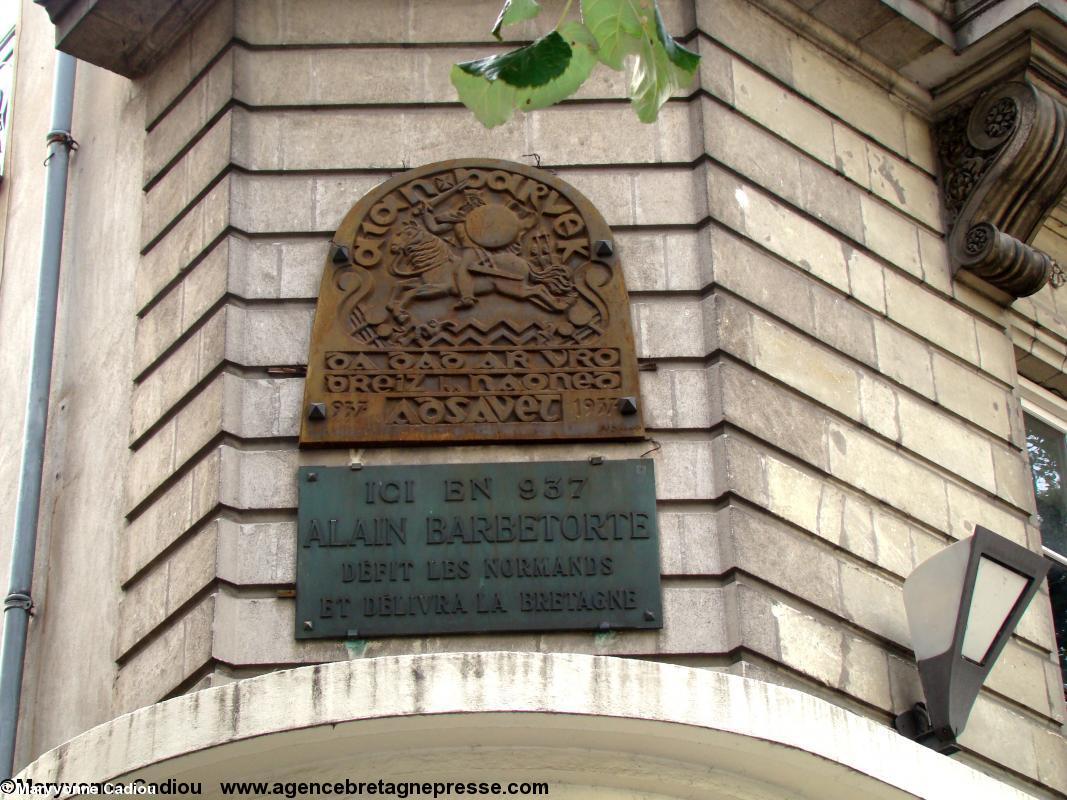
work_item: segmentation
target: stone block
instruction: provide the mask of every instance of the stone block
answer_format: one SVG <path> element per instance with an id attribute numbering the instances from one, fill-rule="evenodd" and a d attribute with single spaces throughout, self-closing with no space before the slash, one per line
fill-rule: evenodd
<path id="1" fill-rule="evenodd" d="M 930 123 L 916 114 L 906 110 L 904 116 L 905 133 L 908 159 L 915 165 L 929 174 L 936 175 L 938 171 L 938 165 L 934 140 Z"/>
<path id="2" fill-rule="evenodd" d="M 142 576 L 138 582 L 125 590 L 118 606 L 118 624 L 115 656 L 119 658 L 166 617 L 166 600 L 169 563 L 163 562 Z"/>
<path id="3" fill-rule="evenodd" d="M 1043 783 L 1061 792 L 1067 792 L 1067 742 L 1061 732 L 1055 729 L 1033 730 L 1033 738 L 1037 768 L 1037 777 Z"/>
<path id="4" fill-rule="evenodd" d="M 997 443 L 992 446 L 994 467 L 996 478 L 996 494 L 1016 506 L 1030 513 L 1036 513 L 1033 479 L 1028 459 L 1025 452 L 1012 447 Z"/>
<path id="5" fill-rule="evenodd" d="M 870 505 L 855 495 L 845 493 L 842 515 L 842 544 L 851 553 L 869 562 L 876 563 L 877 559 L 877 544 Z"/>
<path id="6" fill-rule="evenodd" d="M 217 376 L 197 393 L 173 418 L 176 434 L 174 458 L 174 469 L 178 468 L 185 463 L 222 431 L 224 424 L 224 410 L 225 394 L 229 386 L 241 379 L 224 373 Z"/>
<path id="7" fill-rule="evenodd" d="M 861 199 L 861 204 L 864 233 L 862 240 L 871 250 L 891 263 L 919 279 L 923 276 L 922 266 L 919 254 L 917 229 L 914 223 L 898 212 L 876 199 L 864 195 Z"/>
<path id="8" fill-rule="evenodd" d="M 154 629 L 215 580 L 216 570 L 216 549 L 218 520 L 203 528 L 168 554 L 166 559 L 155 565 L 126 588 L 121 602 L 118 655 L 124 655 Z"/>
<path id="9" fill-rule="evenodd" d="M 909 646 L 911 640 L 903 603 L 902 585 L 893 583 L 862 566 L 841 560 L 840 565 L 841 589 L 846 618 L 867 631 L 905 647 Z"/>
<path id="10" fill-rule="evenodd" d="M 860 490 L 899 509 L 936 528 L 943 530 L 948 523 L 948 512 L 944 480 L 930 469 L 899 453 L 893 448 L 850 426 L 831 420 L 829 424 L 830 473 Z"/>
<path id="11" fill-rule="evenodd" d="M 672 147 L 678 149 L 672 161 L 691 161 L 695 156 L 691 135 L 688 106 L 684 104 L 667 104 L 661 110 L 659 122 L 654 126 L 641 124 L 628 106 L 599 104 L 587 106 L 557 106 L 520 119 L 528 128 L 530 152 L 536 152 L 549 164 L 621 164 L 653 163 L 661 160 L 662 145 L 670 138 L 676 139 Z M 521 135 L 521 126 L 516 125 L 516 135 Z"/>
<path id="12" fill-rule="evenodd" d="M 702 37 L 697 37 L 689 47 L 693 50 L 693 43 L 701 56 L 699 76 L 699 84 L 701 88 L 729 104 L 734 104 L 732 64 L 733 60 L 728 52 L 716 43 Z"/>
<path id="13" fill-rule="evenodd" d="M 833 353 L 760 316 L 753 315 L 751 322 L 751 333 L 753 341 L 753 362 L 756 367 L 809 397 L 855 419 L 860 418 L 860 376 L 850 364 Z"/>
<path id="14" fill-rule="evenodd" d="M 187 642 L 187 636 L 202 637 L 210 642 L 211 636 L 210 619 L 205 626 L 192 626 L 187 631 L 183 618 L 163 631 L 124 663 L 119 670 L 115 688 L 116 711 L 126 712 L 158 702 L 190 676 L 185 670 L 184 656 Z M 200 604 L 210 610 L 213 603 L 213 597 L 206 597 Z M 193 608 L 184 617 L 194 615 L 197 609 Z M 201 620 L 201 615 L 195 615 L 196 620 Z"/>
<path id="15" fill-rule="evenodd" d="M 633 173 L 628 170 L 568 170 L 564 168 L 556 171 L 559 177 L 580 191 L 597 209 L 605 219 L 609 226 L 632 225 L 636 224 L 636 213 L 634 204 Z"/>
<path id="16" fill-rule="evenodd" d="M 176 223 L 156 245 L 143 255 L 138 264 L 134 290 L 136 304 L 139 309 L 145 306 L 182 272 L 204 254 L 212 245 L 216 245 L 230 221 L 229 205 L 231 183 L 229 177 L 216 185 Z"/>
<path id="17" fill-rule="evenodd" d="M 647 358 L 678 357 L 703 358 L 711 349 L 705 339 L 703 302 L 689 298 L 676 298 L 658 297 L 647 302 L 633 302 L 632 309 L 636 350 L 639 356 Z"/>
<path id="18" fill-rule="evenodd" d="M 707 185 L 708 212 L 711 219 L 728 228 L 745 235 L 745 212 L 749 203 L 749 193 L 744 183 L 723 168 L 712 162 L 705 162 L 705 174 Z"/>
<path id="19" fill-rule="evenodd" d="M 865 364 L 872 365 L 876 362 L 876 343 L 874 329 L 877 320 L 868 312 L 848 298 L 820 286 L 812 286 L 813 313 L 815 322 L 814 334 L 821 341 Z"/>
<path id="20" fill-rule="evenodd" d="M 811 615 L 795 609 L 781 602 L 771 601 L 771 611 L 776 625 L 782 661 L 785 665 L 828 686 L 834 687 L 839 684 L 844 667 L 844 641 L 845 635 L 840 627 L 828 624 Z"/>
<path id="21" fill-rule="evenodd" d="M 827 58 L 825 52 L 805 39 L 797 38 L 791 42 L 793 86 L 802 95 L 900 155 L 906 155 L 903 106 L 887 92 L 836 59 Z"/>
<path id="22" fill-rule="evenodd" d="M 189 330 L 215 305 L 221 301 L 227 291 L 228 275 L 231 264 L 240 263 L 232 251 L 232 236 L 227 241 L 212 249 L 190 270 L 182 282 L 182 304 L 181 327 L 182 332 Z"/>
<path id="23" fill-rule="evenodd" d="M 520 160 L 523 153 L 541 152 L 528 148 L 526 117 L 518 114 L 507 124 L 488 130 L 465 108 L 443 109 L 431 108 L 404 112 L 404 127 L 401 133 L 407 143 L 406 151 L 411 165 L 455 158 L 478 157 L 492 157 Z M 556 160 L 549 153 L 540 153 L 549 164 Z"/>
<path id="24" fill-rule="evenodd" d="M 773 610 L 775 601 L 765 593 L 765 587 L 751 585 L 748 578 L 741 575 L 724 595 L 730 636 L 729 640 L 732 647 L 750 650 L 776 662 L 782 661 L 781 649 L 779 643 L 779 629 Z"/>
<path id="25" fill-rule="evenodd" d="M 221 519 L 216 523 L 218 527 L 218 577 L 232 584 L 257 586 L 294 583 L 296 578 L 296 521 L 287 521 L 252 523 L 239 523 L 231 520 Z"/>
<path id="26" fill-rule="evenodd" d="M 627 290 L 631 293 L 645 291 L 661 291 L 668 288 L 668 273 L 665 236 L 660 233 L 621 232 L 616 234 L 616 244 L 620 262 L 622 263 Z"/>
<path id="27" fill-rule="evenodd" d="M 1046 654 L 1042 654 L 1013 638 L 999 655 L 984 685 L 991 690 L 1010 698 L 1046 717 L 1052 715 L 1045 679 L 1045 664 L 1048 663 Z"/>
<path id="28" fill-rule="evenodd" d="M 176 340 L 182 331 L 181 322 L 184 289 L 179 285 L 167 292 L 147 313 L 137 320 L 134 347 L 134 374 L 139 374 L 155 360 L 164 349 Z"/>
<path id="29" fill-rule="evenodd" d="M 720 374 L 725 418 L 731 423 L 821 469 L 826 469 L 828 465 L 826 438 L 829 419 L 821 409 L 780 386 L 733 362 L 724 364 Z"/>
<path id="30" fill-rule="evenodd" d="M 1010 392 L 986 378 L 973 368 L 964 365 L 935 351 L 932 355 L 932 367 L 937 399 L 941 404 L 1003 439 L 1010 440 L 1011 434 L 1009 411 L 1015 401 Z"/>
<path id="31" fill-rule="evenodd" d="M 244 378 L 225 374 L 226 398 L 224 425 L 226 430 L 242 438 L 260 438 L 295 437 L 299 431 L 303 385 L 303 380 L 295 378 L 285 379 L 266 379 Z"/>
<path id="32" fill-rule="evenodd" d="M 890 384 L 877 378 L 864 374 L 860 382 L 860 397 L 861 411 L 860 420 L 870 429 L 894 441 L 900 440 L 900 428 L 897 393 Z"/>
<path id="33" fill-rule="evenodd" d="M 131 454 L 125 487 L 126 491 L 124 507 L 127 512 L 133 511 L 153 489 L 172 474 L 174 468 L 176 423 L 172 420 L 158 430 Z"/>
<path id="34" fill-rule="evenodd" d="M 669 371 L 673 398 L 674 426 L 685 429 L 708 428 L 713 424 L 713 415 L 709 395 L 708 377 L 706 369 L 679 369 Z"/>
<path id="35" fill-rule="evenodd" d="M 942 236 L 936 235 L 920 227 L 918 231 L 919 252 L 925 282 L 947 295 L 952 295 L 956 289 L 965 288 L 953 280 L 953 267 L 950 261 L 946 241 Z M 1003 312 L 999 307 L 992 303 L 999 317 Z M 988 300 L 982 296 L 983 301 Z"/>
<path id="36" fill-rule="evenodd" d="M 189 91 L 145 136 L 143 177 L 146 183 L 157 177 L 202 130 L 207 123 L 223 108 L 233 95 L 234 50 L 232 48 L 210 67 L 207 73 L 201 76 Z"/>
<path id="37" fill-rule="evenodd" d="M 935 231 L 943 230 L 941 213 L 940 194 L 937 184 L 931 176 L 917 169 L 904 160 L 878 147 L 871 146 L 869 152 L 871 190 L 884 200 Z"/>
<path id="38" fill-rule="evenodd" d="M 234 2 L 221 2 L 215 4 L 197 21 L 193 27 L 170 51 L 144 79 L 146 108 L 145 118 L 148 128 L 169 107 L 216 55 L 228 45 L 234 33 Z"/>
<path id="39" fill-rule="evenodd" d="M 708 213 L 708 204 L 705 192 L 703 176 L 700 169 L 662 167 L 653 169 L 642 169 L 634 172 L 633 192 L 636 225 L 658 225 L 684 223 L 694 224 L 704 219 Z M 575 185 L 581 188 L 580 182 Z"/>
<path id="40" fill-rule="evenodd" d="M 845 521 L 844 512 L 847 493 L 831 483 L 825 480 L 821 481 L 818 511 L 818 522 L 817 533 L 823 538 L 839 546 L 844 546 L 845 534 Z"/>
<path id="41" fill-rule="evenodd" d="M 721 575 L 726 569 L 720 554 L 720 531 L 725 522 L 719 522 L 724 512 L 694 511 L 673 511 L 661 510 L 658 514 L 661 552 L 661 569 L 664 576 Z"/>
<path id="42" fill-rule="evenodd" d="M 795 149 L 762 127 L 706 98 L 700 98 L 703 111 L 703 148 L 711 157 L 741 174 L 746 178 L 771 193 L 797 202 L 801 194 L 801 187 L 799 167 L 800 160 Z"/>
<path id="43" fill-rule="evenodd" d="M 844 692 L 869 704 L 882 709 L 894 710 L 891 694 L 888 656 L 881 647 L 861 638 L 846 634 L 843 639 L 844 655 L 844 662 L 840 687 Z"/>
<path id="44" fill-rule="evenodd" d="M 833 152 L 834 144 L 831 119 L 819 109 L 784 86 L 751 67 L 748 63 L 735 59 L 732 63 L 734 104 L 738 110 L 824 163 L 833 163 Z"/>
<path id="45" fill-rule="evenodd" d="M 138 320 L 134 360 L 135 375 L 141 375 L 156 362 L 159 357 L 202 318 L 226 293 L 227 246 L 223 245 L 212 249 L 204 259 L 200 261 L 154 305 Z"/>
<path id="46" fill-rule="evenodd" d="M 721 467 L 718 477 L 718 495 L 728 491 L 733 492 L 760 506 L 765 506 L 770 502 L 767 476 L 764 467 L 765 457 L 760 453 L 755 444 L 741 435 L 731 433 L 727 433 L 716 440 L 716 464 Z"/>
<path id="47" fill-rule="evenodd" d="M 891 318 L 935 344 L 967 361 L 977 364 L 979 356 L 974 321 L 970 315 L 920 285 L 888 270 L 885 274 L 888 313 Z"/>
<path id="48" fill-rule="evenodd" d="M 644 423 L 647 429 L 668 429 L 673 427 L 675 415 L 673 405 L 674 394 L 671 375 L 667 370 L 657 370 L 653 372 L 643 372 L 639 373 L 640 395 L 643 407 L 642 412 Z"/>
<path id="49" fill-rule="evenodd" d="M 838 171 L 863 188 L 871 189 L 870 170 L 867 153 L 868 145 L 865 139 L 848 126 L 835 121 L 832 125 L 834 146 L 833 159 L 833 164 Z"/>
<path id="50" fill-rule="evenodd" d="M 880 507 L 874 507 L 872 515 L 872 520 L 876 550 L 876 563 L 880 566 L 903 579 L 910 575 L 916 564 L 913 553 L 913 539 L 917 537 L 932 538 L 927 534 L 916 530 L 893 514 Z"/>
<path id="51" fill-rule="evenodd" d="M 663 442 L 656 461 L 656 495 L 659 500 L 709 500 L 717 497 L 716 479 L 719 466 L 713 457 L 711 441 L 691 439 L 667 441 Z"/>
<path id="52" fill-rule="evenodd" d="M 705 300 L 705 330 L 709 346 L 712 350 L 721 349 L 743 361 L 754 364 L 756 347 L 752 329 L 756 316 L 751 306 L 730 294 L 717 291 Z"/>
<path id="53" fill-rule="evenodd" d="M 985 755 L 1021 774 L 1037 778 L 1038 767 L 1032 731 L 1036 726 L 1014 711 L 1008 710 L 1002 701 L 992 698 L 987 692 L 981 692 L 973 707 L 966 728 L 959 738 L 960 744 L 980 755 Z M 1006 730 L 1016 731 L 1014 736 L 1004 736 Z"/>
<path id="54" fill-rule="evenodd" d="M 221 496 L 226 504 L 236 508 L 250 510 L 273 509 L 292 509 L 297 507 L 297 454 L 295 449 L 239 450 L 224 446 L 221 450 Z"/>
<path id="55" fill-rule="evenodd" d="M 785 265 L 757 248 L 744 238 L 724 229 L 711 229 L 710 241 L 715 281 L 762 309 L 806 331 L 815 330 L 815 319 L 811 297 L 811 281 L 802 273 Z"/>
<path id="56" fill-rule="evenodd" d="M 756 190 L 745 186 L 736 195 L 737 202 L 742 211 L 743 225 L 740 231 L 764 247 L 841 291 L 848 291 L 848 273 L 846 261 L 839 240 L 821 227 Z"/>
<path id="57" fill-rule="evenodd" d="M 840 615 L 842 611 L 841 589 L 836 556 L 832 550 L 818 540 L 743 506 L 730 506 L 729 525 L 721 535 L 720 544 L 724 566 L 741 570 L 836 615 Z M 789 564 L 788 569 L 783 569 L 783 564 Z"/>
<path id="58" fill-rule="evenodd" d="M 706 232 L 670 231 L 665 234 L 667 282 L 669 288 L 675 290 L 702 290 L 710 282 L 712 273 L 711 256 L 707 243 Z"/>
<path id="59" fill-rule="evenodd" d="M 996 501 L 950 483 L 948 489 L 948 496 L 951 512 L 950 527 L 947 533 L 957 539 L 966 537 L 971 535 L 976 524 L 989 528 L 1019 544 L 1027 547 L 1026 513 L 1011 509 Z"/>
<path id="60" fill-rule="evenodd" d="M 881 319 L 874 321 L 874 331 L 877 353 L 877 366 L 881 373 L 920 394 L 930 397 L 934 397 L 934 383 L 930 349 L 916 337 Z"/>
<path id="61" fill-rule="evenodd" d="M 731 50 L 738 53 L 787 84 L 792 81 L 792 67 L 790 59 L 790 43 L 796 37 L 793 33 L 757 8 L 736 0 L 722 0 L 709 4 L 697 4 L 697 23 L 700 29 Z"/>
<path id="62" fill-rule="evenodd" d="M 247 233 L 275 233 L 295 231 L 304 232 L 314 230 L 315 198 L 315 179 L 303 176 L 285 175 L 234 175 L 230 202 L 231 224 Z"/>
<path id="63" fill-rule="evenodd" d="M 898 410 L 901 432 L 901 443 L 907 448 L 942 466 L 951 472 L 992 492 L 997 490 L 992 449 L 989 440 L 924 402 L 902 393 L 898 400 Z"/>
<path id="64" fill-rule="evenodd" d="M 141 243 L 144 247 L 155 244 L 165 229 L 186 213 L 202 192 L 228 168 L 231 162 L 231 114 L 227 113 L 211 126 L 156 184 L 146 192 L 143 206 Z"/>
<path id="65" fill-rule="evenodd" d="M 196 384 L 223 356 L 222 349 L 216 339 L 216 330 L 225 326 L 225 309 L 219 309 L 204 325 L 172 351 L 134 389 L 131 401 L 131 440 L 137 440 L 166 412 L 193 388 Z"/>
<path id="66" fill-rule="evenodd" d="M 838 176 L 824 165 L 807 159 L 800 159 L 800 194 L 795 202 L 799 207 L 833 229 L 855 241 L 863 241 L 863 223 L 860 207 L 861 192 Z"/>
<path id="67" fill-rule="evenodd" d="M 231 307 L 227 308 L 226 359 L 246 366 L 266 366 L 300 364 L 306 361 L 308 351 L 314 308 L 305 303 L 294 304 L 280 303 L 276 305 L 258 304 L 246 307 Z"/>

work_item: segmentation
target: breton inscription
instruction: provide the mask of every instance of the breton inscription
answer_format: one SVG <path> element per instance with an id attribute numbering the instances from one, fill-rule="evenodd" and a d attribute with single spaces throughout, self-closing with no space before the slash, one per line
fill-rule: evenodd
<path id="1" fill-rule="evenodd" d="M 662 628 L 657 524 L 652 462 L 638 459 L 598 464 L 572 462 L 349 468 L 301 467 L 298 521 L 296 638 L 346 637 L 351 638 L 492 631 Z"/>
<path id="2" fill-rule="evenodd" d="M 546 172 L 512 162 L 463 160 L 435 164 L 405 173 L 375 189 L 352 209 L 337 232 L 323 276 L 310 349 L 301 440 L 303 445 L 551 439 L 635 438 L 643 435 L 628 299 L 609 229 L 591 204 L 574 189 Z"/>

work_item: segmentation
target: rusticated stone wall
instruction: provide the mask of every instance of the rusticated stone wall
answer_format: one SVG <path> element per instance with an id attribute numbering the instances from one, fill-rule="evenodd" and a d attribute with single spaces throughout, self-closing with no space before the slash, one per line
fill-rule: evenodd
<path id="1" fill-rule="evenodd" d="M 120 529 L 98 532 L 116 542 L 113 584 L 123 587 L 112 651 L 118 665 L 112 716 L 187 691 L 293 665 L 414 652 L 521 650 L 631 656 L 724 670 L 809 691 L 885 724 L 921 697 L 901 599 L 902 581 L 917 564 L 980 523 L 1032 548 L 1038 546 L 1011 334 L 1019 319 L 951 279 L 928 121 L 916 109 L 744 0 L 672 0 L 662 3 L 669 27 L 703 55 L 699 85 L 665 105 L 657 125 L 640 125 L 624 100 L 624 75 L 602 71 L 570 102 L 487 132 L 454 99 L 447 72 L 452 62 L 493 52 L 488 30 L 498 3 L 353 0 L 221 0 L 162 66 L 137 86 L 145 109 L 140 246 L 129 314 L 114 323 L 135 328 L 124 505 Z M 400 448 L 301 454 L 296 446 L 309 328 L 329 238 L 347 210 L 371 187 L 407 167 L 455 157 L 535 159 L 590 198 L 614 229 L 631 297 L 646 423 L 656 443 Z M 659 632 L 525 634 L 299 643 L 293 637 L 293 601 L 278 594 L 293 586 L 297 464 L 360 457 L 366 464 L 584 458 L 591 454 L 656 459 L 666 626 Z M 963 741 L 965 761 L 1040 795 L 1067 791 L 1064 707 L 1046 593 L 1041 593 L 1006 649 L 976 705 Z M 41 731 L 42 747 L 59 743 Z"/>

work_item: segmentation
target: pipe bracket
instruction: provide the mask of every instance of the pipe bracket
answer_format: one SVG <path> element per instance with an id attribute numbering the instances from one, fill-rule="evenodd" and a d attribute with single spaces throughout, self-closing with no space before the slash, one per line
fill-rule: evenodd
<path id="1" fill-rule="evenodd" d="M 21 593 L 12 593 L 7 596 L 4 601 L 4 612 L 14 609 L 20 609 L 25 611 L 32 617 L 35 609 L 34 604 L 31 597 L 27 594 Z"/>

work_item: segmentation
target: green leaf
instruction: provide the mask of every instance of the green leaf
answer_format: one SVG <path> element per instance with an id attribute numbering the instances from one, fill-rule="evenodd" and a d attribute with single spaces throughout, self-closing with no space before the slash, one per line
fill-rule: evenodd
<path id="1" fill-rule="evenodd" d="M 473 75 L 461 68 L 461 65 L 453 65 L 450 76 L 459 98 L 475 115 L 478 120 L 488 129 L 504 123 L 510 118 L 516 103 L 516 89 L 503 81 L 491 81 L 478 75 Z"/>
<path id="2" fill-rule="evenodd" d="M 571 57 L 566 69 L 561 75 L 540 87 L 518 90 L 516 100 L 517 107 L 524 111 L 539 109 L 553 105 L 570 96 L 583 84 L 598 61 L 594 50 L 596 43 L 592 35 L 585 26 L 578 22 L 572 21 L 563 25 L 559 32 L 571 47 Z"/>
<path id="3" fill-rule="evenodd" d="M 622 70 L 624 57 L 640 50 L 644 25 L 636 7 L 630 0 L 581 0 L 582 17 L 598 44 L 597 55 L 600 61 L 615 70 Z"/>
<path id="4" fill-rule="evenodd" d="M 701 56 L 679 44 L 667 33 L 657 0 L 654 7 L 656 30 L 659 39 L 662 44 L 671 63 L 683 73 L 680 77 L 684 82 L 683 86 L 688 84 L 698 69 Z"/>
<path id="5" fill-rule="evenodd" d="M 571 46 L 556 30 L 529 45 L 509 52 L 458 64 L 458 68 L 470 75 L 483 77 L 489 81 L 502 80 L 514 87 L 519 88 L 542 86 L 563 74 L 571 60 Z"/>
<path id="6" fill-rule="evenodd" d="M 491 33 L 497 40 L 501 40 L 500 31 L 502 27 L 518 23 L 535 17 L 540 13 L 541 8 L 536 0 L 505 0 L 504 5 L 494 24 Z"/>
<path id="7" fill-rule="evenodd" d="M 640 121 L 648 123 L 656 121 L 659 109 L 673 93 L 675 85 L 672 79 L 672 66 L 665 49 L 660 44 L 645 40 L 635 62 L 630 87 L 631 102 Z"/>
<path id="8" fill-rule="evenodd" d="M 657 2 L 653 1 L 654 21 L 651 25 L 647 15 L 641 17 L 643 21 L 643 29 L 630 86 L 631 102 L 641 122 L 651 123 L 657 119 L 659 110 L 672 94 L 690 83 L 699 65 L 700 56 L 678 44 L 666 32 Z M 620 0 L 632 4 L 633 0 Z"/>

